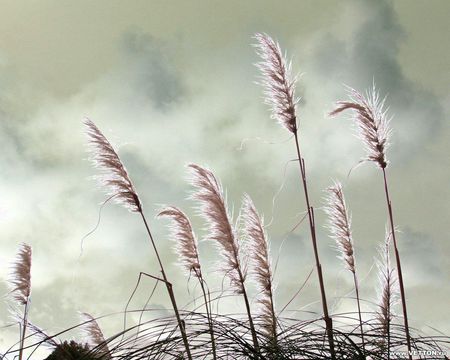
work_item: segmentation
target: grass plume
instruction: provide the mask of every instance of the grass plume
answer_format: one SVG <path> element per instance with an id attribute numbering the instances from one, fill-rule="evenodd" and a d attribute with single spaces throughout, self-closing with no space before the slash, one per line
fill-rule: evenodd
<path id="1" fill-rule="evenodd" d="M 353 110 L 353 118 L 358 130 L 358 136 L 365 146 L 366 152 L 366 158 L 363 160 L 375 162 L 380 168 L 384 169 L 388 164 L 386 156 L 386 151 L 389 145 L 389 140 L 391 132 L 389 125 L 390 120 L 387 114 L 387 109 L 384 107 L 386 98 L 381 99 L 374 83 L 371 91 L 367 91 L 365 96 L 353 88 L 348 87 L 349 100 L 339 101 L 335 104 L 335 109 L 328 114 L 331 116 L 335 116 L 346 110 Z"/>
<path id="2" fill-rule="evenodd" d="M 138 195 L 125 167 L 117 153 L 111 144 L 96 125 L 89 119 L 85 119 L 84 124 L 86 127 L 86 133 L 89 139 L 89 148 L 93 165 L 102 173 L 96 177 L 102 189 L 118 203 L 124 206 L 132 212 L 142 212 L 142 205 Z"/>
<path id="3" fill-rule="evenodd" d="M 10 289 L 10 294 L 16 302 L 20 305 L 26 305 L 29 301 L 31 293 L 31 276 L 32 254 L 32 250 L 31 246 L 25 243 L 21 243 L 19 247 L 16 257 L 15 261 L 13 263 L 11 272 L 8 281 Z"/>
<path id="4" fill-rule="evenodd" d="M 250 258 L 250 274 L 254 276 L 258 291 L 257 301 L 260 306 L 259 314 L 262 321 L 262 328 L 263 332 L 269 340 L 270 348 L 277 348 L 277 322 L 274 304 L 274 293 L 273 276 L 268 239 L 264 229 L 264 220 L 260 217 L 252 200 L 247 194 L 244 194 L 240 215 L 242 219 L 243 226 L 242 230 L 244 240 L 247 244 Z"/>
<path id="5" fill-rule="evenodd" d="M 380 247 L 379 254 L 380 252 L 380 259 L 377 263 L 379 284 L 376 317 L 379 323 L 383 346 L 385 345 L 389 354 L 390 349 L 390 333 L 391 323 L 393 316 L 393 309 L 398 300 L 398 284 L 395 269 L 391 268 L 390 255 L 390 250 L 391 234 L 388 228 L 386 232 L 385 242 Z"/>
<path id="6" fill-rule="evenodd" d="M 265 96 L 264 101 L 271 109 L 272 117 L 275 120 L 289 131 L 293 133 L 297 132 L 297 126 L 296 107 L 299 100 L 295 94 L 296 82 L 297 78 L 292 75 L 291 62 L 286 60 L 286 56 L 283 55 L 279 44 L 266 34 L 257 33 L 254 37 L 256 41 L 255 47 L 257 53 L 262 60 L 256 64 L 261 73 L 261 78 L 260 82 L 264 89 Z"/>
<path id="7" fill-rule="evenodd" d="M 103 333 L 99 325 L 94 317 L 87 313 L 81 313 L 82 325 L 82 329 L 84 334 L 87 341 L 88 346 L 92 349 L 96 349 L 96 352 L 100 355 L 101 359 L 111 359 L 111 354 L 106 341 Z"/>
<path id="8" fill-rule="evenodd" d="M 167 218 L 171 220 L 171 223 L 169 227 L 171 239 L 175 242 L 175 250 L 178 256 L 179 261 L 183 269 L 190 275 L 200 278 L 202 277 L 199 257 L 197 240 L 192 228 L 191 222 L 185 213 L 177 207 L 171 206 L 162 209 L 157 216 L 159 218 Z"/>
<path id="9" fill-rule="evenodd" d="M 192 359 L 188 342 L 184 323 L 181 319 L 175 297 L 173 292 L 172 285 L 168 280 L 165 270 L 149 226 L 143 211 L 141 202 L 133 184 L 122 162 L 114 148 L 100 130 L 89 118 L 84 121 L 89 142 L 88 143 L 91 154 L 91 159 L 95 167 L 100 169 L 102 174 L 97 177 L 101 185 L 111 197 L 118 203 L 124 206 L 132 212 L 136 212 L 140 214 L 151 244 L 157 258 L 163 280 L 166 286 L 177 320 L 183 340 L 188 359 Z"/>
<path id="10" fill-rule="evenodd" d="M 190 221 L 187 215 L 183 211 L 178 208 L 173 206 L 169 206 L 161 210 L 156 217 L 161 218 L 167 218 L 171 220 L 171 225 L 169 225 L 171 239 L 175 242 L 175 249 L 179 259 L 179 262 L 189 276 L 193 275 L 198 279 L 202 292 L 210 330 L 213 358 L 216 359 L 215 339 L 212 322 L 212 316 L 209 297 L 206 291 L 206 284 L 202 273 L 198 250 L 198 243 Z"/>
<path id="11" fill-rule="evenodd" d="M 280 124 L 294 134 L 297 155 L 300 172 L 300 178 L 304 193 L 308 216 L 311 238 L 320 288 L 321 300 L 331 357 L 334 360 L 335 356 L 332 319 L 329 315 L 325 288 L 320 260 L 318 251 L 315 227 L 314 211 L 310 202 L 307 182 L 305 162 L 301 154 L 298 132 L 296 107 L 298 100 L 295 96 L 296 77 L 292 77 L 291 72 L 291 65 L 286 59 L 286 55 L 282 53 L 281 48 L 278 43 L 266 34 L 256 34 L 255 38 L 257 42 L 255 48 L 262 61 L 256 65 L 261 71 L 262 84 L 264 88 L 265 99 L 265 103 L 270 106 L 272 118 L 277 119 Z"/>
<path id="12" fill-rule="evenodd" d="M 338 250 L 346 268 L 352 273 L 354 282 L 359 318 L 363 352 L 365 351 L 365 346 L 363 325 L 361 311 L 358 279 L 356 269 L 354 247 L 351 226 L 351 216 L 348 210 L 345 199 L 341 183 L 335 181 L 333 185 L 327 188 L 326 204 L 324 209 L 328 216 L 328 227 L 331 236 L 336 242 Z"/>
<path id="13" fill-rule="evenodd" d="M 31 246 L 23 242 L 19 247 L 8 281 L 10 289 L 10 294 L 19 306 L 23 306 L 23 313 L 20 320 L 20 337 L 19 360 L 22 360 L 23 356 L 23 351 L 27 326 L 28 328 L 28 314 L 31 291 L 31 277 L 32 255 L 32 250 Z"/>
<path id="14" fill-rule="evenodd" d="M 250 304 L 245 286 L 245 282 L 247 274 L 247 266 L 242 260 L 240 245 L 235 227 L 232 222 L 232 219 L 228 211 L 222 186 L 220 182 L 209 169 L 195 164 L 188 164 L 191 173 L 190 183 L 195 189 L 192 195 L 192 199 L 196 200 L 199 204 L 199 213 L 206 220 L 208 231 L 207 240 L 211 241 L 218 245 L 219 250 L 223 260 L 223 263 L 220 268 L 225 276 L 229 278 L 232 290 L 237 294 L 241 294 L 243 296 L 247 312 L 254 346 L 257 353 L 259 352 L 259 345 L 250 308 Z"/>

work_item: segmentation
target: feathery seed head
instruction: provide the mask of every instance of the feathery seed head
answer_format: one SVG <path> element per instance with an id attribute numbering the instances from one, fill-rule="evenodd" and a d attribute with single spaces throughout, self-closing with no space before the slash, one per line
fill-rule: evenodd
<path id="1" fill-rule="evenodd" d="M 28 320 L 26 324 L 27 328 L 30 332 L 32 337 L 36 338 L 39 342 L 40 343 L 46 346 L 50 349 L 54 350 L 56 348 L 60 345 L 60 342 L 55 337 L 48 334 L 42 329 L 32 323 Z M 22 322 L 23 320 L 21 316 L 17 316 L 17 322 Z"/>
<path id="2" fill-rule="evenodd" d="M 21 305 L 27 305 L 31 292 L 31 276 L 32 254 L 32 250 L 31 246 L 23 242 L 19 247 L 19 249 L 14 262 L 12 268 L 8 281 L 10 289 L 10 293 L 15 300 Z"/>
<path id="3" fill-rule="evenodd" d="M 84 123 L 86 127 L 86 133 L 88 137 L 89 150 L 91 154 L 91 160 L 94 166 L 100 170 L 101 174 L 96 177 L 101 187 L 113 198 L 115 202 L 126 207 L 129 210 L 133 212 L 142 212 L 142 205 L 132 182 L 127 172 L 125 167 L 111 144 L 95 124 L 89 119 L 85 119 Z"/>
<path id="4" fill-rule="evenodd" d="M 263 219 L 259 215 L 251 198 L 246 194 L 244 194 L 240 215 L 243 223 L 242 231 L 244 240 L 247 244 L 250 258 L 251 270 L 250 272 L 254 277 L 259 293 L 257 300 L 260 306 L 259 311 L 261 316 L 263 329 L 272 339 L 276 337 L 275 331 L 276 327 L 274 310 L 273 287 L 273 279 L 270 256 L 269 245 L 264 229 Z"/>
<path id="5" fill-rule="evenodd" d="M 387 114 L 387 109 L 384 109 L 385 99 L 380 99 L 379 93 L 373 83 L 372 90 L 367 92 L 365 96 L 353 88 L 348 88 L 349 94 L 349 101 L 337 101 L 335 109 L 328 115 L 334 116 L 346 110 L 353 110 L 354 118 L 358 131 L 358 136 L 365 145 L 367 156 L 364 160 L 376 162 L 381 169 L 386 168 L 388 163 L 386 156 L 386 151 L 389 145 L 389 140 L 391 133 L 389 126 L 390 119 Z"/>
<path id="6" fill-rule="evenodd" d="M 80 316 L 83 322 L 82 327 L 88 345 L 91 349 L 98 348 L 99 352 L 108 359 L 111 358 L 109 350 L 102 331 L 96 320 L 90 314 L 86 313 L 81 313 Z"/>
<path id="7" fill-rule="evenodd" d="M 384 244 L 381 245 L 379 251 L 381 260 L 377 260 L 378 276 L 379 285 L 378 292 L 378 301 L 377 318 L 381 326 L 382 332 L 385 336 L 387 334 L 393 315 L 393 309 L 398 301 L 398 284 L 395 269 L 391 268 L 390 259 L 390 244 L 391 234 L 390 229 L 386 226 L 386 235 Z"/>
<path id="8" fill-rule="evenodd" d="M 201 279 L 201 271 L 198 251 L 197 240 L 193 231 L 191 223 L 186 214 L 177 207 L 170 206 L 161 210 L 157 216 L 158 218 L 165 217 L 169 218 L 171 221 L 169 228 L 171 237 L 175 242 L 175 250 L 179 257 L 180 264 L 187 271 L 188 275 L 195 274 L 193 275 Z"/>
<path id="9" fill-rule="evenodd" d="M 257 53 L 262 60 L 256 64 L 261 73 L 261 84 L 264 88 L 265 102 L 270 108 L 272 113 L 272 118 L 276 120 L 289 131 L 293 133 L 297 132 L 297 125 L 296 106 L 299 100 L 295 95 L 296 77 L 292 77 L 291 72 L 291 62 L 286 61 L 286 57 L 282 52 L 279 44 L 266 34 L 257 33 L 254 37 L 257 43 L 254 45 Z"/>
<path id="10" fill-rule="evenodd" d="M 240 247 L 235 228 L 232 223 L 231 217 L 227 209 L 226 201 L 223 192 L 222 185 L 210 170 L 195 164 L 189 164 L 190 176 L 189 182 L 195 189 L 191 196 L 191 198 L 199 203 L 198 210 L 200 215 L 207 223 L 208 234 L 205 240 L 209 240 L 217 244 L 224 261 L 220 268 L 223 273 L 229 278 L 233 289 L 238 294 L 242 293 L 246 274 L 246 268 L 245 264 L 241 259 Z"/>
<path id="11" fill-rule="evenodd" d="M 327 195 L 325 199 L 326 203 L 324 209 L 328 217 L 328 227 L 331 237 L 335 240 L 341 255 L 340 257 L 344 262 L 347 269 L 354 273 L 355 273 L 355 264 L 353 244 L 351 229 L 351 218 L 347 208 L 341 184 L 337 181 L 327 189 Z"/>
<path id="12" fill-rule="evenodd" d="M 268 243 L 264 229 L 263 221 L 260 217 L 252 200 L 247 194 L 244 194 L 240 216 L 243 225 L 242 228 L 243 239 L 248 244 L 249 254 L 251 258 L 252 268 L 252 272 L 256 279 L 256 283 L 261 291 L 267 290 L 271 290 L 272 276 Z"/>

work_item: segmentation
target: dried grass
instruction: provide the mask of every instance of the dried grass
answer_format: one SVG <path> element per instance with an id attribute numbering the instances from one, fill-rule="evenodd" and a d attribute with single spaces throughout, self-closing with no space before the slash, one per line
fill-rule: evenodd
<path id="1" fill-rule="evenodd" d="M 32 250 L 31 246 L 25 243 L 21 243 L 11 270 L 10 275 L 8 279 L 8 283 L 10 288 L 10 294 L 17 303 L 24 306 L 28 303 L 31 293 L 31 276 L 32 254 Z"/>
<path id="2" fill-rule="evenodd" d="M 188 167 L 190 171 L 190 184 L 196 189 L 190 197 L 199 203 L 198 210 L 199 214 L 206 221 L 207 229 L 207 235 L 205 240 L 212 241 L 217 245 L 223 260 L 219 266 L 223 274 L 229 278 L 231 287 L 236 294 L 241 294 L 245 291 L 244 284 L 247 274 L 247 266 L 243 259 L 241 252 L 240 245 L 236 230 L 231 217 L 227 208 L 226 201 L 221 183 L 209 169 L 195 164 L 189 164 Z"/>
<path id="3" fill-rule="evenodd" d="M 163 209 L 157 215 L 158 218 L 167 218 L 171 220 L 171 225 L 169 226 L 170 232 L 170 237 L 175 243 L 175 249 L 180 263 L 189 276 L 192 275 L 201 279 L 201 270 L 198 249 L 197 239 L 192 228 L 191 222 L 185 213 L 177 207 L 171 206 Z"/>
<path id="4" fill-rule="evenodd" d="M 101 175 L 95 176 L 101 187 L 116 202 L 133 212 L 142 212 L 142 204 L 125 167 L 114 148 L 96 125 L 89 119 L 85 119 L 84 123 L 86 127 L 86 131 L 89 141 L 89 148 L 93 165 L 101 171 Z"/>
<path id="5" fill-rule="evenodd" d="M 252 200 L 248 195 L 244 195 L 241 211 L 243 240 L 248 244 L 248 248 L 250 260 L 250 273 L 254 277 L 258 292 L 257 301 L 260 308 L 258 314 L 261 320 L 262 328 L 263 333 L 276 344 L 277 331 L 276 330 L 277 326 L 274 303 L 274 292 L 273 277 L 268 239 L 264 230 L 263 220 L 259 215 Z"/>
<path id="6" fill-rule="evenodd" d="M 389 140 L 391 132 L 389 125 L 390 119 L 387 114 L 387 110 L 385 107 L 385 98 L 381 99 L 374 83 L 371 91 L 367 91 L 365 96 L 353 88 L 348 87 L 349 97 L 349 101 L 338 101 L 334 110 L 330 112 L 329 116 L 335 116 L 347 110 L 353 110 L 353 118 L 356 124 L 358 131 L 358 136 L 364 144 L 366 149 L 367 155 L 363 160 L 375 162 L 380 168 L 384 169 L 388 164 L 386 157 L 386 151 L 389 145 Z"/>
<path id="7" fill-rule="evenodd" d="M 265 103 L 270 107 L 272 114 L 272 118 L 276 120 L 290 132 L 295 133 L 297 129 L 297 123 L 296 106 L 300 99 L 295 96 L 296 77 L 292 75 L 291 62 L 286 60 L 286 56 L 283 55 L 279 44 L 266 34 L 257 33 L 254 37 L 257 43 L 254 46 L 262 61 L 256 64 L 261 73 L 261 77 L 260 84 L 264 87 Z"/>

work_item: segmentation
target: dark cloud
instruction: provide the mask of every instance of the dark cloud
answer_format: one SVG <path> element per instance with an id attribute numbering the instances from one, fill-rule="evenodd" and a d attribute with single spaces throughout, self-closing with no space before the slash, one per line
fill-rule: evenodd
<path id="1" fill-rule="evenodd" d="M 388 95 L 387 104 L 393 117 L 392 126 L 395 130 L 395 141 L 389 155 L 405 165 L 414 158 L 414 154 L 423 151 L 424 146 L 430 141 L 434 141 L 440 135 L 440 131 L 445 122 L 444 111 L 438 97 L 406 77 L 399 61 L 399 54 L 400 48 L 408 36 L 400 25 L 395 11 L 391 3 L 387 1 L 376 1 L 356 0 L 351 5 L 355 7 L 353 16 L 360 15 L 363 20 L 361 24 L 354 29 L 351 36 L 348 40 L 343 40 L 330 33 L 324 34 L 317 44 L 311 58 L 306 61 L 312 64 L 313 72 L 328 84 L 328 88 L 333 88 L 337 84 L 345 84 L 362 91 L 370 88 L 374 80 L 382 96 Z M 345 96 L 343 86 L 339 96 Z"/>
<path id="2" fill-rule="evenodd" d="M 163 110 L 172 104 L 181 101 L 183 94 L 183 89 L 179 74 L 174 66 L 174 62 L 170 57 L 170 50 L 159 41 L 148 34 L 138 31 L 130 31 L 124 35 L 121 43 L 121 47 L 124 58 L 125 66 L 124 82 L 123 86 L 132 88 L 138 98 L 143 101 L 147 101 L 153 104 L 158 109 Z"/>

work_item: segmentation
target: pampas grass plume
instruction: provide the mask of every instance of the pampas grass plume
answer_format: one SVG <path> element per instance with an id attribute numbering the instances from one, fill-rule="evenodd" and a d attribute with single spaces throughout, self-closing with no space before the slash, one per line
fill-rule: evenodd
<path id="1" fill-rule="evenodd" d="M 264 88 L 265 102 L 270 108 L 272 113 L 272 118 L 276 120 L 289 131 L 293 133 L 297 132 L 297 127 L 296 106 L 299 100 L 295 95 L 296 77 L 292 77 L 291 72 L 291 62 L 287 61 L 285 56 L 282 52 L 279 44 L 266 34 L 257 33 L 254 37 L 256 41 L 255 47 L 257 52 L 262 61 L 256 64 L 261 73 L 261 84 Z"/>
<path id="2" fill-rule="evenodd" d="M 192 274 L 201 279 L 200 265 L 197 240 L 192 228 L 191 222 L 185 213 L 177 207 L 170 206 L 163 209 L 158 213 L 157 217 L 160 218 L 165 217 L 171 219 L 170 232 L 171 240 L 175 241 L 175 249 L 182 267 L 187 271 L 188 275 Z"/>
<path id="3" fill-rule="evenodd" d="M 391 234 L 389 229 L 386 229 L 385 243 L 381 245 L 379 251 L 380 255 L 380 259 L 377 263 L 379 288 L 378 286 L 377 318 L 381 327 L 383 335 L 387 334 L 389 330 L 389 326 L 393 316 L 393 308 L 397 303 L 399 298 L 398 289 L 398 281 L 395 269 L 391 268 L 390 255 L 390 248 Z"/>
<path id="4" fill-rule="evenodd" d="M 227 209 L 226 201 L 221 183 L 219 181 L 210 170 L 195 164 L 189 164 L 188 167 L 191 172 L 190 183 L 196 189 L 193 193 L 191 197 L 199 202 L 199 213 L 206 221 L 208 230 L 208 234 L 206 240 L 212 241 L 218 245 L 221 254 L 224 261 L 221 266 L 221 271 L 230 279 L 232 288 L 236 294 L 240 294 L 244 292 L 243 285 L 246 275 L 246 267 L 240 257 L 240 248 L 234 225 L 232 223 L 231 217 Z"/>
<path id="5" fill-rule="evenodd" d="M 242 231 L 244 240 L 248 247 L 248 251 L 250 258 L 250 272 L 253 276 L 257 285 L 258 293 L 257 301 L 260 306 L 260 315 L 263 321 L 263 331 L 272 338 L 276 338 L 276 319 L 274 310 L 273 287 L 273 278 L 268 240 L 264 230 L 263 220 L 259 215 L 251 198 L 245 193 L 243 200 L 240 216 L 242 221 L 243 227 Z"/>
<path id="6" fill-rule="evenodd" d="M 124 206 L 129 210 L 133 212 L 142 212 L 142 204 L 126 169 L 115 150 L 111 144 L 96 125 L 89 119 L 85 119 L 84 124 L 86 127 L 86 133 L 88 137 L 89 150 L 91 154 L 91 160 L 94 166 L 101 171 L 101 175 L 96 176 L 100 185 L 113 200 L 119 204 Z"/>
<path id="7" fill-rule="evenodd" d="M 351 218 L 347 208 L 341 184 L 339 182 L 335 181 L 333 185 L 327 188 L 326 204 L 324 209 L 328 216 L 328 228 L 332 237 L 336 242 L 340 254 L 340 258 L 344 261 L 346 268 L 355 274 L 355 267 L 354 250 L 351 229 Z"/>
<path id="8" fill-rule="evenodd" d="M 88 345 L 91 349 L 96 348 L 104 355 L 110 358 L 110 352 L 106 343 L 104 335 L 99 325 L 93 316 L 87 313 L 81 313 L 80 316 L 83 322 L 82 327 L 83 332 L 85 335 Z"/>
<path id="9" fill-rule="evenodd" d="M 348 86 L 349 100 L 345 101 L 338 101 L 334 110 L 329 113 L 330 116 L 335 116 L 347 110 L 353 110 L 353 118 L 356 124 L 358 131 L 358 136 L 362 141 L 365 146 L 367 155 L 364 160 L 375 162 L 382 169 L 386 168 L 388 164 L 386 157 L 386 151 L 389 145 L 389 140 L 391 132 L 389 125 L 390 119 L 387 114 L 387 110 L 384 105 L 385 103 L 385 98 L 381 99 L 374 83 L 371 91 L 367 91 L 365 96 L 353 88 Z"/>
<path id="10" fill-rule="evenodd" d="M 9 285 L 11 290 L 10 292 L 13 298 L 21 305 L 27 305 L 31 292 L 31 276 L 32 254 L 32 250 L 31 246 L 23 242 L 19 247 L 19 249 L 15 260 L 13 263 L 12 270 L 9 277 Z"/>

